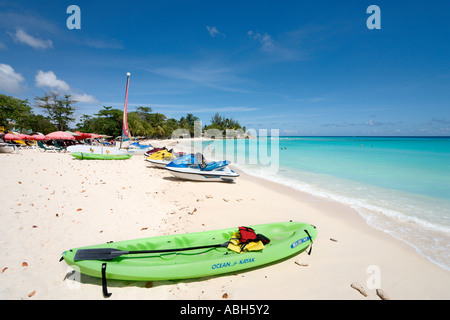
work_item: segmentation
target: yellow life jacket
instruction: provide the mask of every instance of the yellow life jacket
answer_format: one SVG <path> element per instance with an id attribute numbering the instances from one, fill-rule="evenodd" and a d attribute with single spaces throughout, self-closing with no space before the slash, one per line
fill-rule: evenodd
<path id="1" fill-rule="evenodd" d="M 230 240 L 227 248 L 234 251 L 238 253 L 241 253 L 249 251 L 255 251 L 264 249 L 265 246 L 261 240 L 255 241 L 251 241 L 247 243 L 241 243 L 240 238 L 240 233 L 238 232 L 234 232 Z"/>

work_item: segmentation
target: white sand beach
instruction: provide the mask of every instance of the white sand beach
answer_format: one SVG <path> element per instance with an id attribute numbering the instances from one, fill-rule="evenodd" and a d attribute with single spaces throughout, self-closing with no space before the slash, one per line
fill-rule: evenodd
<path id="1" fill-rule="evenodd" d="M 236 274 L 180 281 L 137 282 L 108 280 L 111 299 L 210 299 L 214 300 L 261 299 L 289 300 L 330 299 L 379 300 L 373 280 L 379 280 L 379 287 L 392 299 L 450 299 L 450 272 L 430 262 L 405 243 L 371 227 L 352 209 L 343 205 L 310 196 L 280 185 L 252 177 L 242 173 L 235 183 L 206 183 L 178 180 L 165 170 L 151 167 L 142 155 L 133 155 L 132 159 L 120 161 L 76 160 L 68 153 L 53 153 L 22 150 L 18 153 L 0 154 L 0 174 L 2 182 L 0 220 L 0 244 L 2 251 L 0 262 L 0 300 L 29 299 L 103 299 L 100 279 L 83 275 L 75 281 L 67 264 L 59 261 L 63 251 L 74 247 L 162 235 L 186 233 L 290 220 L 306 222 L 316 226 L 319 231 L 310 256 L 305 252 L 282 262 Z M 350 286 L 356 282 L 367 290 L 367 298 Z"/>

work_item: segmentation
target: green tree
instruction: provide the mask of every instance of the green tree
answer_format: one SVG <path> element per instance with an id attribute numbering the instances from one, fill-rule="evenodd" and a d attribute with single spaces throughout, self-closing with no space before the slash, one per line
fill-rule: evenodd
<path id="1" fill-rule="evenodd" d="M 189 124 L 186 118 L 185 117 L 181 117 L 179 121 L 178 120 L 178 125 L 180 129 L 184 129 L 189 130 Z"/>
<path id="2" fill-rule="evenodd" d="M 148 122 L 150 118 L 149 118 L 152 111 L 152 108 L 150 107 L 145 107 L 139 106 L 141 107 L 138 107 L 136 112 L 137 112 L 140 118 L 144 121 Z"/>
<path id="3" fill-rule="evenodd" d="M 224 126 L 224 118 L 217 113 L 211 118 L 210 122 L 210 126 L 212 126 L 217 129 L 222 130 Z"/>
<path id="4" fill-rule="evenodd" d="M 235 130 L 242 129 L 242 127 L 239 122 L 231 118 L 227 118 L 216 113 L 211 119 L 210 121 L 210 125 L 204 127 L 205 130 L 210 129 L 217 129 L 223 131 L 227 129 L 231 129 Z"/>
<path id="5" fill-rule="evenodd" d="M 68 123 L 75 120 L 72 116 L 75 110 L 72 104 L 76 103 L 78 101 L 71 100 L 69 95 L 64 95 L 64 99 L 59 99 L 60 93 L 55 92 L 51 92 L 42 97 L 35 97 L 38 107 L 45 109 L 49 117 L 50 121 L 56 126 L 57 130 L 65 131 L 69 129 Z"/>
<path id="6" fill-rule="evenodd" d="M 123 111 L 116 109 L 112 109 L 111 105 L 110 107 L 103 106 L 104 109 L 99 111 L 95 116 L 97 116 L 94 121 L 94 132 L 101 133 L 107 135 L 114 136 L 112 137 L 120 136 L 122 131 Z"/>
<path id="7" fill-rule="evenodd" d="M 77 130 L 84 132 L 92 133 L 96 133 L 108 135 L 115 137 L 121 136 L 123 111 L 109 107 L 103 106 L 103 109 L 99 110 L 98 114 L 90 115 L 82 115 L 79 122 L 76 126 Z"/>
<path id="8" fill-rule="evenodd" d="M 13 97 L 0 94 L 0 126 L 11 129 L 10 128 L 14 127 L 20 130 L 24 129 L 29 127 L 29 121 L 33 115 L 32 109 L 29 105 L 28 100 L 21 100 Z"/>
<path id="9" fill-rule="evenodd" d="M 51 92 L 42 97 L 35 97 L 37 107 L 45 110 L 46 115 L 35 115 L 27 100 L 21 100 L 13 97 L 0 94 L 0 125 L 8 129 L 15 128 L 21 130 L 26 129 L 30 131 L 46 133 L 57 130 L 68 130 L 70 122 L 74 120 L 73 115 L 76 108 L 72 105 L 77 102 L 71 99 L 71 95 L 65 95 L 61 99 L 58 92 Z M 140 106 L 137 110 L 128 113 L 128 124 L 132 135 L 160 138 L 169 138 L 175 129 L 186 129 L 193 137 L 195 122 L 199 118 L 189 113 L 177 120 L 173 118 L 168 119 L 163 113 L 153 113 L 153 108 Z M 120 136 L 122 131 L 123 111 L 104 106 L 95 115 L 82 115 L 79 121 L 76 125 L 76 129 L 85 132 L 90 132 L 108 135 L 115 137 Z M 222 116 L 217 113 L 211 119 L 210 124 L 204 126 L 204 130 L 212 128 L 218 129 L 225 133 L 225 129 L 245 129 L 236 120 Z"/>
<path id="10" fill-rule="evenodd" d="M 88 133 L 92 133 L 94 132 L 93 128 L 94 124 L 93 124 L 95 120 L 94 120 L 92 116 L 84 114 L 80 117 L 80 122 L 76 124 L 76 129 L 82 132 Z"/>
<path id="11" fill-rule="evenodd" d="M 191 135 L 191 137 L 194 136 L 194 122 L 200 119 L 192 114 L 188 113 L 186 116 L 186 120 L 188 124 L 188 129 Z"/>
<path id="12" fill-rule="evenodd" d="M 132 136 L 139 136 L 146 135 L 146 129 L 144 125 L 145 121 L 143 121 L 137 112 L 131 112 L 127 114 L 128 125 Z"/>
<path id="13" fill-rule="evenodd" d="M 44 134 L 48 134 L 49 133 L 57 130 L 57 129 L 54 124 L 52 124 L 49 118 L 42 115 L 36 115 L 32 114 L 28 119 L 27 124 L 28 124 L 27 129 L 28 127 L 31 132 L 39 132 Z"/>
<path id="14" fill-rule="evenodd" d="M 178 122 L 176 119 L 172 118 L 165 120 L 165 136 L 166 138 L 170 138 L 173 132 L 174 131 L 179 128 Z"/>
<path id="15" fill-rule="evenodd" d="M 150 126 L 152 130 L 152 135 L 158 138 L 162 138 L 166 136 L 165 127 L 165 123 L 166 117 L 164 114 L 158 113 L 152 113 L 151 115 L 150 113 L 148 118 Z"/>

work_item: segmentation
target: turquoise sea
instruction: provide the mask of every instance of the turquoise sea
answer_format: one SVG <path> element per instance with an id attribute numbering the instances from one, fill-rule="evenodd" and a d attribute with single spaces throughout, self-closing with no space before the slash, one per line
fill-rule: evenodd
<path id="1" fill-rule="evenodd" d="M 239 170 L 265 179 L 283 184 L 316 196 L 334 200 L 351 206 L 366 220 L 369 225 L 382 230 L 414 247 L 417 251 L 428 259 L 446 269 L 450 270 L 450 137 L 270 137 L 266 138 L 204 141 L 202 147 L 205 155 L 209 154 L 214 158 L 227 158 Z"/>

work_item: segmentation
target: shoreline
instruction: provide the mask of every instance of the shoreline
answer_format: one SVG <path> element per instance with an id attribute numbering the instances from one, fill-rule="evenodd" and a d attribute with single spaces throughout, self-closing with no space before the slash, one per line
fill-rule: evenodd
<path id="1" fill-rule="evenodd" d="M 0 172 L 7 186 L 1 197 L 4 209 L 2 214 L 1 243 L 6 250 L 1 266 L 3 285 L 0 291 L 1 299 L 101 299 L 101 279 L 81 275 L 81 279 L 73 280 L 65 263 L 58 261 L 62 251 L 79 246 L 162 235 L 196 232 L 245 225 L 294 220 L 310 223 L 317 227 L 318 233 L 310 256 L 305 252 L 275 264 L 241 273 L 207 278 L 155 282 L 107 281 L 113 299 L 204 299 L 221 300 L 226 292 L 227 300 L 254 299 L 292 300 L 303 299 L 379 299 L 369 282 L 378 276 L 382 289 L 393 299 L 449 299 L 450 272 L 427 260 L 406 243 L 368 225 L 356 211 L 342 204 L 308 195 L 297 190 L 238 171 L 241 175 L 235 183 L 209 183 L 177 180 L 164 169 L 152 168 L 140 154 L 123 161 L 97 161 L 75 160 L 67 153 L 44 153 L 24 150 L 19 154 L 1 154 L 2 165 Z M 350 286 L 354 281 L 363 286 L 370 295 L 366 298 Z M 295 264 L 299 259 L 306 267 Z"/>
<path id="2" fill-rule="evenodd" d="M 383 230 L 377 228 L 368 224 L 364 217 L 354 209 L 347 205 L 331 199 L 327 199 L 304 192 L 293 187 L 269 180 L 241 171 L 240 175 L 253 182 L 260 184 L 264 183 L 271 192 L 284 193 L 300 202 L 307 202 L 318 208 L 319 210 L 323 210 L 327 209 L 328 205 L 333 204 L 333 206 L 341 208 L 337 212 L 338 217 L 332 217 L 338 219 L 345 219 L 345 222 L 353 228 L 366 229 L 366 232 L 373 233 L 374 236 L 381 237 L 397 242 L 407 250 L 412 249 L 414 253 L 424 258 L 431 263 L 444 270 L 448 271 L 447 269 L 432 261 L 418 252 L 417 249 L 407 242 L 390 234 Z"/>
<path id="3" fill-rule="evenodd" d="M 269 177 L 263 176 L 258 172 L 253 172 L 253 169 L 246 168 L 246 165 L 233 164 L 229 165 L 237 171 L 244 172 L 251 177 L 259 178 L 266 182 L 270 182 L 274 183 L 274 190 L 279 186 L 286 186 L 290 190 L 297 191 L 303 194 L 325 200 L 338 203 L 351 208 L 363 219 L 364 223 L 374 229 L 381 231 L 413 248 L 419 255 L 423 256 L 431 262 L 448 271 L 450 270 L 445 260 L 441 260 L 439 256 L 439 249 L 428 250 L 427 245 L 423 245 L 414 240 L 422 237 L 427 238 L 431 238 L 435 235 L 439 237 L 441 244 L 443 241 L 441 233 L 445 233 L 438 226 L 434 226 L 433 231 L 439 233 L 433 235 L 422 232 L 420 226 L 425 227 L 429 227 L 426 221 L 419 221 L 421 224 L 413 230 L 406 231 L 402 233 L 394 229 L 401 227 L 397 225 L 393 227 L 397 222 L 390 216 L 392 213 L 390 208 L 386 210 L 383 206 L 377 207 L 376 203 L 365 203 L 363 199 L 359 199 L 355 202 L 353 198 L 326 192 L 317 191 L 297 187 L 297 181 L 281 176 L 269 174 Z M 211 141 L 211 139 L 184 139 L 180 146 L 188 151 L 192 141 Z M 204 149 L 203 151 L 207 158 L 211 160 L 222 160 L 224 156 L 220 156 L 216 159 L 209 154 L 209 149 Z M 394 211 L 394 213 L 404 218 L 408 218 L 408 216 L 402 216 L 403 213 Z M 329 179 L 334 179 L 330 175 Z"/>
<path id="4" fill-rule="evenodd" d="M 324 197 L 295 188 L 286 184 L 268 179 L 246 172 L 244 172 L 248 179 L 261 183 L 262 182 L 271 185 L 271 189 L 276 192 L 279 190 L 284 190 L 294 198 L 296 195 L 307 201 L 326 202 L 334 203 L 345 208 L 343 211 L 347 212 L 344 218 L 350 220 L 355 225 L 352 227 L 359 227 L 364 226 L 388 236 L 388 237 L 399 241 L 408 247 L 413 249 L 417 254 L 423 257 L 438 267 L 450 272 L 450 269 L 426 256 L 413 244 L 408 241 L 397 236 L 391 232 L 375 225 L 370 224 L 367 219 L 355 208 L 353 208 L 349 205 L 341 202 L 332 198 Z M 235 172 L 237 170 L 241 170 L 241 168 L 234 168 Z M 361 221 L 357 222 L 359 217 Z M 355 214 L 358 218 L 353 217 Z M 317 200 L 310 200 L 315 199 Z"/>

